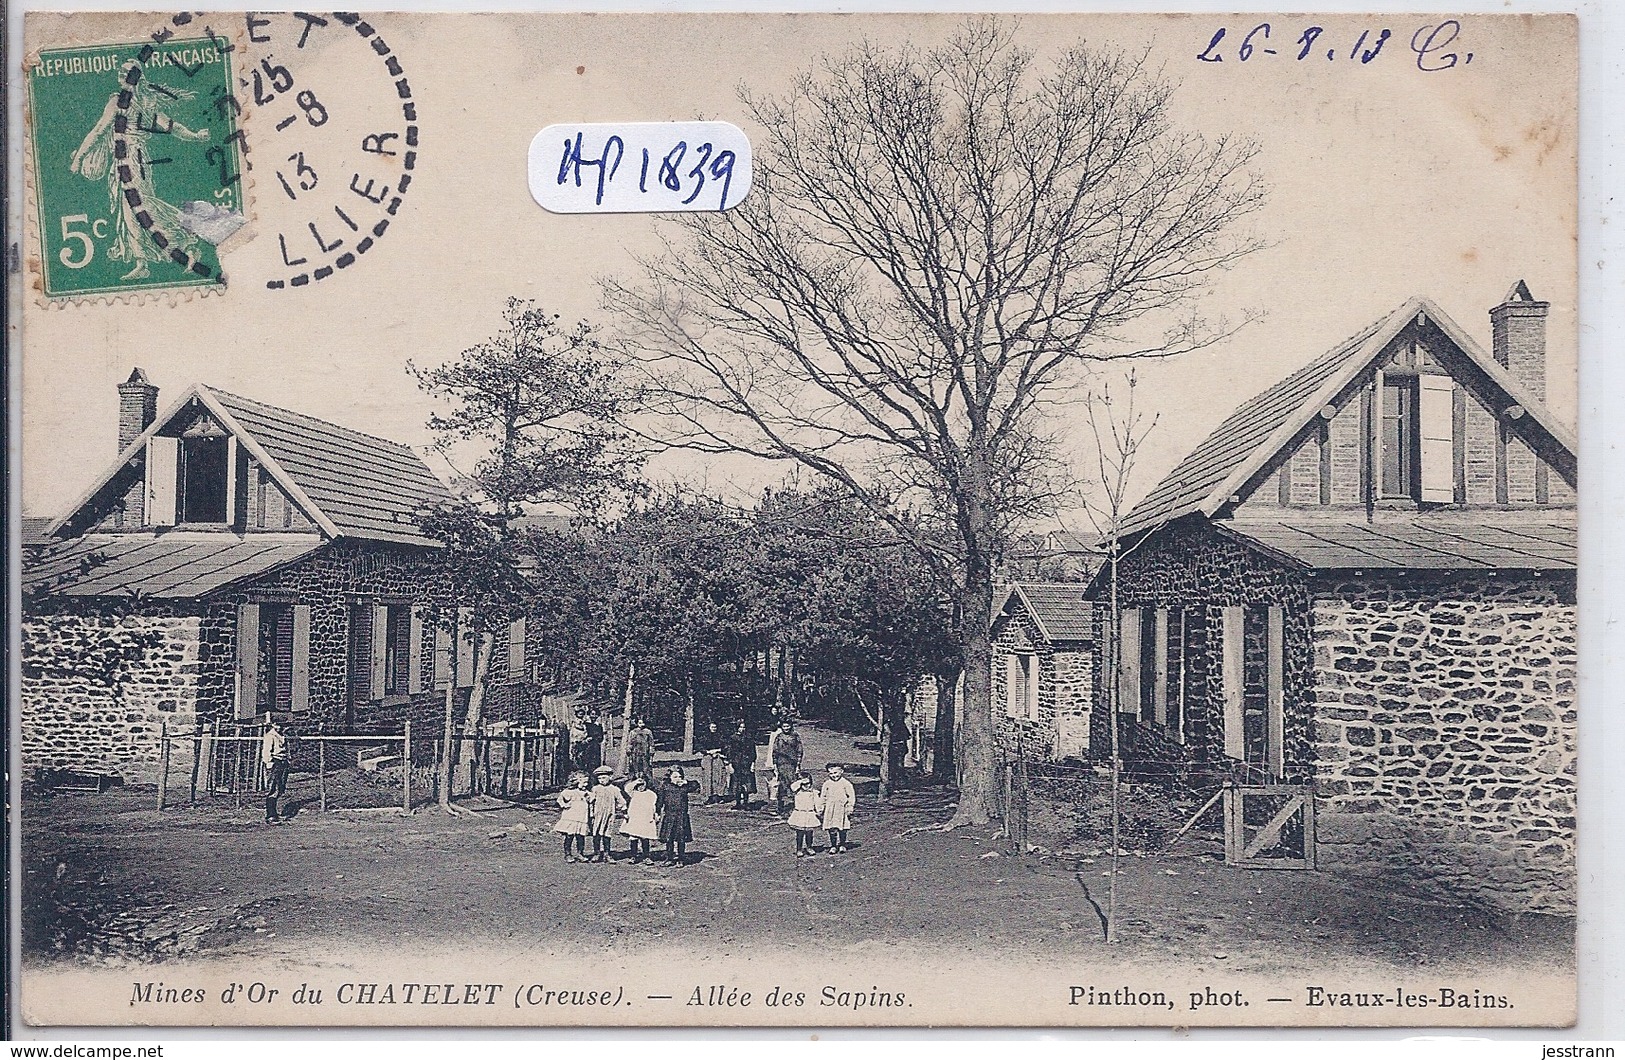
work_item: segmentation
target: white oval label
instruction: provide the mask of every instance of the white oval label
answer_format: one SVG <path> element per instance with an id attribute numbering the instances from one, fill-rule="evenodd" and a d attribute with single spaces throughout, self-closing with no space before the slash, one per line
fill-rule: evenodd
<path id="1" fill-rule="evenodd" d="M 560 213 L 718 211 L 734 206 L 746 196 L 751 184 L 751 146 L 744 132 L 730 123 L 717 121 L 555 124 L 542 129 L 531 141 L 528 158 L 529 187 L 535 200 L 547 210 Z"/>

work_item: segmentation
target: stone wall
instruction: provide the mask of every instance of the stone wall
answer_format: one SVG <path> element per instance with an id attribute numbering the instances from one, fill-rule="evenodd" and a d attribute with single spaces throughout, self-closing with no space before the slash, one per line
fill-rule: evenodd
<path id="1" fill-rule="evenodd" d="M 1142 738 L 1124 754 L 1130 765 L 1150 772 L 1182 774 L 1193 783 L 1207 784 L 1230 774 L 1235 766 L 1224 754 L 1224 714 L 1222 614 L 1227 605 L 1259 610 L 1280 605 L 1284 618 L 1283 685 L 1284 757 L 1288 776 L 1308 771 L 1312 751 L 1310 726 L 1312 653 L 1310 647 L 1308 583 L 1304 575 L 1234 541 L 1200 520 L 1188 520 L 1166 528 L 1123 559 L 1119 571 L 1119 600 L 1121 608 L 1184 609 L 1190 633 L 1185 661 L 1190 673 L 1185 697 L 1186 722 L 1184 742 L 1146 726 Z M 1103 677 L 1097 682 L 1091 731 L 1095 754 L 1109 756 L 1109 717 L 1112 680 L 1103 657 L 1096 660 Z M 1116 643 L 1108 607 L 1097 607 L 1096 644 Z M 1123 714 L 1133 714 L 1134 705 L 1123 704 Z M 1262 644 L 1249 644 L 1256 659 Z"/>
<path id="2" fill-rule="evenodd" d="M 1079 745 L 1088 747 L 1089 713 L 1093 690 L 1093 654 L 1088 645 L 1056 647 L 1045 640 L 1019 600 L 1013 602 L 1010 611 L 996 620 L 993 642 L 992 679 L 992 718 L 996 737 L 1007 750 L 1015 751 L 1018 735 L 1023 755 L 1031 759 L 1051 759 Z M 1006 697 L 1008 675 L 1006 659 L 1013 653 L 1032 653 L 1038 662 L 1038 717 L 1011 717 L 1007 714 Z M 1060 726 L 1067 726 L 1067 739 L 1060 739 Z"/>
<path id="3" fill-rule="evenodd" d="M 195 724 L 202 659 L 201 617 L 187 610 L 147 606 L 138 614 L 119 608 L 87 610 L 77 614 L 25 615 L 21 625 L 21 760 L 25 778 L 40 769 L 59 769 L 121 775 L 128 780 L 152 780 L 158 763 L 158 733 L 165 722 L 172 731 L 190 731 Z"/>
<path id="4" fill-rule="evenodd" d="M 235 718 L 237 608 L 246 603 L 304 605 L 310 608 L 308 708 L 292 717 L 303 732 L 352 730 L 397 732 L 409 718 L 417 735 L 438 736 L 444 725 L 445 693 L 434 681 L 435 622 L 432 610 L 423 611 L 419 694 L 362 697 L 352 703 L 350 666 L 351 608 L 396 603 L 431 607 L 438 587 L 433 555 L 410 547 L 343 542 L 332 544 L 291 565 L 202 602 L 140 604 L 67 598 L 31 602 L 22 630 L 24 769 L 72 769 L 120 775 L 130 781 L 151 781 L 158 761 L 159 722 L 167 721 L 172 732 L 187 732 L 218 719 L 229 725 Z M 559 709 L 526 675 L 511 681 L 508 666 L 508 630 L 495 630 L 483 717 L 532 724 Z M 527 659 L 543 658 L 542 623 L 528 625 Z M 454 690 L 453 714 L 460 721 L 468 708 L 469 688 Z M 172 770 L 191 752 L 185 743 L 172 747 Z"/>
<path id="5" fill-rule="evenodd" d="M 1318 703 L 1315 737 L 1321 864 L 1342 870 L 1400 876 L 1426 892 L 1467 897 L 1510 910 L 1573 913 L 1575 892 L 1576 658 L 1573 580 L 1504 575 L 1431 582 L 1357 580 L 1317 586 L 1314 605 L 1315 697 Z"/>

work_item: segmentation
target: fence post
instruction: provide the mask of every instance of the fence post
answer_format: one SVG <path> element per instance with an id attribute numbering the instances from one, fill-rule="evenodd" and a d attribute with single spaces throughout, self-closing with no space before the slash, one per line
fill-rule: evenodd
<path id="1" fill-rule="evenodd" d="M 167 728 L 167 721 L 160 721 L 160 775 L 158 787 L 157 808 L 161 813 L 165 808 L 169 759 L 169 748 Z"/>
<path id="2" fill-rule="evenodd" d="M 203 742 L 203 721 L 199 719 L 195 722 L 193 738 L 193 760 L 190 775 L 190 802 L 195 805 L 197 798 L 197 792 Z"/>
<path id="3" fill-rule="evenodd" d="M 319 734 L 317 738 L 318 750 L 318 776 L 319 798 L 319 813 L 325 813 L 327 796 L 325 784 L 325 746 L 326 740 L 324 735 Z"/>
<path id="4" fill-rule="evenodd" d="M 244 744 L 242 738 L 242 728 L 239 724 L 235 730 L 236 755 L 234 769 L 233 786 L 234 805 L 239 811 L 242 807 L 241 795 L 243 756 Z"/>
<path id="5" fill-rule="evenodd" d="M 411 747 L 411 722 L 409 718 L 404 722 L 403 747 L 403 812 L 410 815 L 411 811 L 411 776 L 412 770 Z"/>

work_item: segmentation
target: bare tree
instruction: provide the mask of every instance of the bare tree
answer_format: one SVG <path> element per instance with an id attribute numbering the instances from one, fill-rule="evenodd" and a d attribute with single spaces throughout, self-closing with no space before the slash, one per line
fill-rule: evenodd
<path id="1" fill-rule="evenodd" d="M 640 280 L 605 282 L 606 305 L 619 316 L 622 340 L 650 377 L 649 431 L 670 444 L 797 462 L 842 485 L 924 553 L 961 612 L 964 688 L 961 799 L 953 824 L 988 821 L 996 797 L 989 693 L 994 570 L 1013 527 L 1054 507 L 1067 479 L 1055 445 L 1056 411 L 1081 371 L 1098 362 L 1176 354 L 1206 345 L 1227 331 L 1173 311 L 1208 277 L 1258 245 L 1235 222 L 1260 207 L 1264 189 L 1248 168 L 1252 145 L 1178 130 L 1170 109 L 1171 88 L 1139 57 L 1073 46 L 1042 69 L 1006 26 L 990 18 L 969 21 L 950 43 L 928 51 L 861 46 L 798 78 L 784 98 L 742 97 L 760 130 L 751 193 L 736 209 L 672 220 L 665 254 L 645 263 Z"/>
<path id="2" fill-rule="evenodd" d="M 1108 686 L 1108 719 L 1111 755 L 1111 848 L 1105 931 L 1107 942 L 1115 942 L 1115 910 L 1121 842 L 1121 673 L 1120 654 L 1122 634 L 1118 576 L 1120 563 L 1126 553 L 1122 546 L 1122 524 L 1129 511 L 1126 503 L 1138 452 L 1158 422 L 1156 414 L 1149 417 L 1136 405 L 1137 378 L 1133 371 L 1128 372 L 1122 398 L 1115 396 L 1109 381 L 1089 394 L 1086 416 L 1096 456 L 1092 486 L 1084 510 L 1100 540 L 1106 544 L 1109 593 L 1109 625 L 1103 643 L 1102 661 Z"/>

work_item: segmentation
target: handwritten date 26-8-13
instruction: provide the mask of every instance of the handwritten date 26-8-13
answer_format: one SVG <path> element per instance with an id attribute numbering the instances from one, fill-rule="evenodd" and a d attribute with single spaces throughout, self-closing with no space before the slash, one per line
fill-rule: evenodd
<path id="1" fill-rule="evenodd" d="M 1337 35 L 1318 25 L 1287 27 L 1261 21 L 1239 37 L 1239 45 L 1227 26 L 1218 28 L 1196 58 L 1205 63 L 1225 62 L 1228 57 L 1241 62 L 1277 56 L 1297 61 L 1355 62 L 1364 66 L 1378 60 L 1395 34 L 1391 28 L 1366 29 L 1356 34 Z M 1456 47 L 1462 31 L 1460 21 L 1450 19 L 1418 26 L 1409 37 L 1408 56 L 1422 72 L 1437 72 L 1465 66 L 1473 61 L 1473 52 Z M 1405 51 L 1388 48 L 1387 55 L 1407 55 Z"/>

